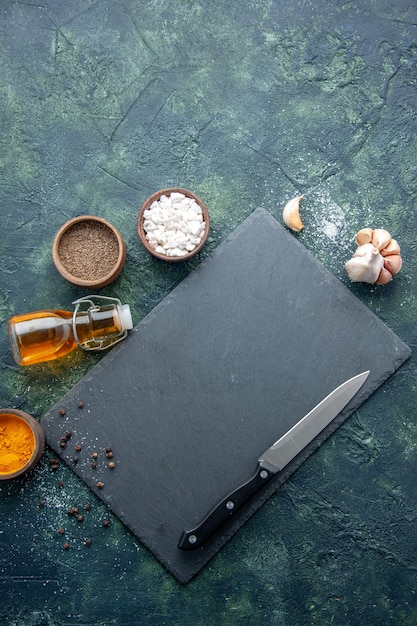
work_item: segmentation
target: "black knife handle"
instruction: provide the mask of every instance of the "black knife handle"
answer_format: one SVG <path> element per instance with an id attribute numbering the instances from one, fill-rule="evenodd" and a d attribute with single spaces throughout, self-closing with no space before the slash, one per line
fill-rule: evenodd
<path id="1" fill-rule="evenodd" d="M 200 548 L 205 541 L 212 535 L 232 516 L 277 473 L 278 468 L 264 462 L 258 464 L 255 474 L 246 482 L 237 488 L 219 501 L 198 524 L 194 529 L 183 531 L 177 547 L 182 550 L 194 550 Z"/>

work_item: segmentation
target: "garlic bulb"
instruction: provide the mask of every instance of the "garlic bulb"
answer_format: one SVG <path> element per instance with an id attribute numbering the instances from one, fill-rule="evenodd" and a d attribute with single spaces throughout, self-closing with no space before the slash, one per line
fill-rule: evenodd
<path id="1" fill-rule="evenodd" d="M 392 278 L 392 276 L 399 272 L 402 266 L 402 259 L 400 255 L 400 247 L 397 241 L 391 238 L 390 233 L 384 229 L 375 229 L 365 228 L 356 233 L 356 240 L 358 247 L 352 258 L 345 264 L 345 268 L 352 282 L 363 282 L 381 285 L 388 283 Z"/>
<path id="2" fill-rule="evenodd" d="M 304 196 L 304 194 L 290 200 L 285 206 L 283 210 L 283 220 L 286 225 L 290 229 L 295 232 L 300 232 L 303 228 L 303 224 L 300 217 L 299 209 L 300 201 Z"/>
<path id="3" fill-rule="evenodd" d="M 378 250 L 372 243 L 366 243 L 358 247 L 353 257 L 345 264 L 345 268 L 348 273 L 350 279 L 354 282 L 361 282 L 374 283 L 377 281 L 383 267 L 384 266 L 383 259 Z"/>

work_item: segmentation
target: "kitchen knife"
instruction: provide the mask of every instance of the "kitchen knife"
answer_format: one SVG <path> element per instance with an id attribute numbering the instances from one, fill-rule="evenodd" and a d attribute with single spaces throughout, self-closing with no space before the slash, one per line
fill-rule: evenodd
<path id="1" fill-rule="evenodd" d="M 256 472 L 249 480 L 221 499 L 193 529 L 184 531 L 181 536 L 177 547 L 182 550 L 194 550 L 201 547 L 207 539 L 211 536 L 254 495 L 304 449 L 340 412 L 357 393 L 368 377 L 370 371 L 366 371 L 346 381 L 334 390 L 259 457 Z"/>

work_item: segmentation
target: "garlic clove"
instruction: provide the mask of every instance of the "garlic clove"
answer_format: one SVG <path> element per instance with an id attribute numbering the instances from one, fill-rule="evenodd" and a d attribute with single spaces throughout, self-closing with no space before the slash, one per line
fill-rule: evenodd
<path id="1" fill-rule="evenodd" d="M 391 239 L 387 246 L 380 250 L 380 253 L 384 256 L 395 255 L 399 255 L 401 251 L 400 249 L 400 245 L 398 243 L 395 239 Z"/>
<path id="2" fill-rule="evenodd" d="M 372 239 L 372 237 L 373 229 L 369 228 L 364 228 L 359 231 L 356 235 L 356 240 L 358 244 L 358 245 L 362 245 L 366 243 L 371 243 Z"/>
<path id="3" fill-rule="evenodd" d="M 386 247 L 389 243 L 391 239 L 391 235 L 387 230 L 383 229 L 374 229 L 372 235 L 372 242 L 374 246 L 381 250 Z"/>
<path id="4" fill-rule="evenodd" d="M 393 275 L 397 274 L 400 270 L 402 266 L 402 258 L 400 255 L 396 254 L 394 255 L 390 255 L 384 258 L 384 267 Z"/>
<path id="5" fill-rule="evenodd" d="M 295 232 L 300 232 L 304 226 L 302 222 L 300 217 L 299 210 L 300 201 L 304 196 L 304 194 L 290 200 L 284 207 L 282 216 L 284 222 L 288 228 Z"/>
<path id="6" fill-rule="evenodd" d="M 386 284 L 392 280 L 392 275 L 390 271 L 384 267 L 383 267 L 380 273 L 378 279 L 374 282 L 378 285 L 382 285 Z"/>
<path id="7" fill-rule="evenodd" d="M 345 268 L 352 282 L 360 282 L 375 283 L 378 279 L 383 268 L 383 259 L 377 248 L 370 243 L 366 243 L 358 247 L 353 257 L 345 264 Z"/>

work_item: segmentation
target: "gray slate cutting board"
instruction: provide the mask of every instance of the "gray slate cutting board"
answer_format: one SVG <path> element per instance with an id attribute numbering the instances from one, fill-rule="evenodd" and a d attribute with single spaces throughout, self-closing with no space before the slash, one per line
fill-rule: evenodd
<path id="1" fill-rule="evenodd" d="M 335 429 L 410 356 L 410 349 L 265 210 L 257 209 L 129 334 L 128 338 L 110 351 L 66 396 L 41 419 L 48 443 L 180 582 L 187 583 L 296 469 Z M 370 375 L 364 387 L 331 425 L 278 476 L 200 550 L 186 553 L 176 548 L 182 529 L 192 527 L 219 498 L 253 474 L 258 456 L 340 383 L 369 368 Z M 106 446 L 112 446 L 117 469 L 108 471 L 103 451 Z M 71 445 L 62 450 L 58 444 L 65 431 L 72 431 Z M 83 445 L 77 466 L 72 463 L 75 441 Z M 97 470 L 91 470 L 91 451 L 100 451 Z M 66 407 L 66 416 L 59 415 L 60 407 Z M 101 490 L 96 487 L 99 479 L 105 483 Z M 79 401 L 85 402 L 82 411 L 77 406 Z"/>

